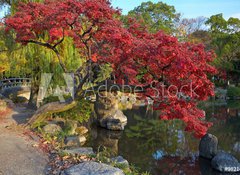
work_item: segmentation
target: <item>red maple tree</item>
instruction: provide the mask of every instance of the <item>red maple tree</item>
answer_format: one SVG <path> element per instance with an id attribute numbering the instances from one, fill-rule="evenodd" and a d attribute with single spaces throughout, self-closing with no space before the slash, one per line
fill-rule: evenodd
<path id="1" fill-rule="evenodd" d="M 154 34 L 150 33 L 133 19 L 129 19 L 128 25 L 124 25 L 120 19 L 121 11 L 113 8 L 108 0 L 62 0 L 58 1 L 54 0 L 47 0 L 43 3 L 34 3 L 20 4 L 18 8 L 18 12 L 5 20 L 6 29 L 15 31 L 17 35 L 16 40 L 22 44 L 35 43 L 53 50 L 58 56 L 60 64 L 65 72 L 69 72 L 68 71 L 58 51 L 58 46 L 63 42 L 66 37 L 71 37 L 86 61 L 87 66 L 78 68 L 75 73 L 81 81 L 78 87 L 79 92 L 83 85 L 90 76 L 90 74 L 81 75 L 81 70 L 86 68 L 88 70 L 99 64 L 110 63 L 114 69 L 113 73 L 116 80 L 117 84 L 127 84 L 135 86 L 137 85 L 144 88 L 143 97 L 151 97 L 154 101 L 154 108 L 161 111 L 161 119 L 179 119 L 185 122 L 187 131 L 194 131 L 197 137 L 202 137 L 207 131 L 211 124 L 204 121 L 204 111 L 197 108 L 198 101 L 206 100 L 214 94 L 214 86 L 207 76 L 213 74 L 217 71 L 209 63 L 214 59 L 214 53 L 205 51 L 204 45 L 197 45 L 179 42 L 177 38 L 165 34 L 161 31 Z"/>

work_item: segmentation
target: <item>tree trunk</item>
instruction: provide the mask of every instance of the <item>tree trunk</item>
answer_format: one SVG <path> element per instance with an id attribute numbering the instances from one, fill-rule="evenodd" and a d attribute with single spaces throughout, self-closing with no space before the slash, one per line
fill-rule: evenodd
<path id="1" fill-rule="evenodd" d="M 32 83 L 31 86 L 30 98 L 28 103 L 28 107 L 30 108 L 37 109 L 38 107 L 38 103 L 37 103 L 39 88 L 35 83 Z"/>
<path id="2" fill-rule="evenodd" d="M 37 102 L 39 89 L 40 83 L 40 77 L 41 71 L 40 73 L 41 68 L 40 70 L 40 66 L 37 62 L 35 66 L 35 67 L 32 72 L 31 88 L 30 97 L 28 104 L 29 107 L 35 109 L 37 109 L 39 106 Z"/>
<path id="3" fill-rule="evenodd" d="M 28 127 L 29 125 L 33 128 L 35 128 L 39 125 L 38 124 L 42 122 L 48 117 L 54 113 L 58 113 L 66 111 L 71 109 L 77 105 L 77 102 L 75 101 L 71 101 L 69 102 L 62 103 L 58 102 L 54 102 L 46 104 L 39 108 L 28 122 L 27 125 Z"/>

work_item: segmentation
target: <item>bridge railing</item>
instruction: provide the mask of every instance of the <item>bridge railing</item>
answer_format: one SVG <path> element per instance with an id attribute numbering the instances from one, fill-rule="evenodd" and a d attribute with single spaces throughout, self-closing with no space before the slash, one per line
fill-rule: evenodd
<path id="1" fill-rule="evenodd" d="M 29 78 L 8 78 L 10 79 L 6 79 L 0 80 L 0 91 L 4 90 L 5 89 L 16 87 L 25 86 L 31 86 L 31 79 Z"/>

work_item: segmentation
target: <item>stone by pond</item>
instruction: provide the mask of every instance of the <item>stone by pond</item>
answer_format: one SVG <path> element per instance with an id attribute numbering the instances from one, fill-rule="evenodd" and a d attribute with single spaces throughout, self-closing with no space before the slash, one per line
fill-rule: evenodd
<path id="1" fill-rule="evenodd" d="M 230 154 L 223 151 L 218 151 L 218 141 L 217 137 L 213 135 L 208 133 L 201 139 L 199 146 L 199 156 L 200 156 L 207 159 L 211 159 L 211 168 L 223 173 L 228 172 L 234 173 L 240 171 L 240 165 L 238 161 L 235 157 Z"/>
<path id="2" fill-rule="evenodd" d="M 236 158 L 230 154 L 228 154 L 230 153 L 220 152 L 212 159 L 211 164 L 213 168 L 221 172 L 239 172 L 240 175 L 240 164 Z"/>
<path id="3" fill-rule="evenodd" d="M 217 137 L 211 134 L 207 134 L 201 139 L 199 147 L 199 155 L 205 158 L 211 159 L 217 154 L 218 148 L 218 141 Z"/>
<path id="4" fill-rule="evenodd" d="M 69 147 L 74 146 L 79 146 L 83 145 L 86 141 L 87 140 L 85 136 L 79 135 L 81 136 L 69 136 L 65 138 L 64 143 L 65 145 Z"/>
<path id="5" fill-rule="evenodd" d="M 80 135 L 84 135 L 88 133 L 88 129 L 85 127 L 83 126 L 79 126 L 81 127 L 77 127 L 75 131 L 76 133 Z"/>
<path id="6" fill-rule="evenodd" d="M 123 171 L 117 168 L 115 168 L 106 164 L 94 162 L 85 162 L 74 166 L 64 171 L 61 175 L 124 175 Z"/>
<path id="7" fill-rule="evenodd" d="M 109 92 L 102 92 L 98 94 L 96 98 L 96 102 L 94 104 L 94 108 L 97 115 L 97 119 L 100 126 L 104 128 L 106 128 L 110 130 L 123 130 L 127 123 L 127 118 L 123 113 L 123 112 L 118 109 L 118 105 L 119 101 L 117 95 L 117 94 Z"/>
<path id="8" fill-rule="evenodd" d="M 43 131 L 47 134 L 54 135 L 57 133 L 62 131 L 62 129 L 59 125 L 55 124 L 48 124 L 43 127 Z"/>
<path id="9" fill-rule="evenodd" d="M 69 149 L 62 150 L 62 153 L 74 155 L 85 155 L 89 156 L 94 155 L 96 154 L 93 152 L 93 148 L 89 147 L 81 147 L 77 148 Z"/>
<path id="10" fill-rule="evenodd" d="M 129 166 L 129 162 L 121 156 L 116 156 L 118 157 L 111 158 L 111 161 L 119 165 Z"/>

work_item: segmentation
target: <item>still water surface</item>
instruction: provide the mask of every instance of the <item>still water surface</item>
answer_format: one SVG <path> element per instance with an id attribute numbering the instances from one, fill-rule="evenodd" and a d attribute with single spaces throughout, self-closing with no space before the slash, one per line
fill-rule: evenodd
<path id="1" fill-rule="evenodd" d="M 198 157 L 198 150 L 199 140 L 193 137 L 191 134 L 184 132 L 184 125 L 179 121 L 163 121 L 159 120 L 159 116 L 157 111 L 148 110 L 146 107 L 136 107 L 132 109 L 123 111 L 128 118 L 128 124 L 124 132 L 116 132 L 110 131 L 97 127 L 92 127 L 91 134 L 87 145 L 92 146 L 96 151 L 104 147 L 112 155 L 121 155 L 126 159 L 137 167 L 139 167 L 142 172 L 147 171 L 154 175 L 173 175 L 177 174 L 196 175 L 219 175 L 219 173 L 213 171 L 209 165 L 209 161 L 199 158 Z M 235 156 L 240 160 L 240 101 L 229 101 L 227 102 L 207 102 L 201 105 L 201 108 L 206 111 L 206 119 L 214 123 L 213 127 L 208 132 L 217 136 L 219 140 L 219 149 L 229 152 Z"/>

